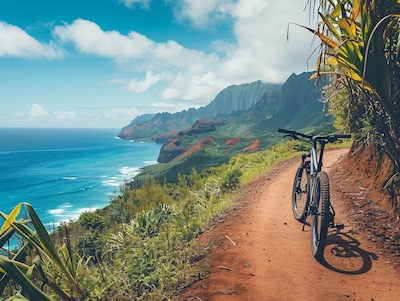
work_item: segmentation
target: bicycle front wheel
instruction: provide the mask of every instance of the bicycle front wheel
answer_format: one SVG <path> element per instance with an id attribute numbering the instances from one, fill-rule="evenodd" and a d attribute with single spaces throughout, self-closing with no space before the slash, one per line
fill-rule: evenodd
<path id="1" fill-rule="evenodd" d="M 303 165 L 298 168 L 294 179 L 292 195 L 292 208 L 293 214 L 295 219 L 302 222 L 304 221 L 307 215 L 307 209 L 309 201 L 309 175 L 306 165 Z"/>
<path id="2" fill-rule="evenodd" d="M 329 224 L 330 192 L 329 182 L 328 175 L 324 172 L 319 172 L 316 178 L 315 188 L 313 194 L 313 203 L 314 203 L 312 215 L 311 230 L 311 244 L 313 256 L 318 259 L 322 259 L 323 253 L 326 243 Z"/>

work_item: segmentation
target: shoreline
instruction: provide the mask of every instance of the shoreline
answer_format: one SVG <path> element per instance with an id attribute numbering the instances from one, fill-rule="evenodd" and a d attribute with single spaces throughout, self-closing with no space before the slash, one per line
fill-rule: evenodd
<path id="1" fill-rule="evenodd" d="M 86 211 L 94 211 L 109 205 L 112 198 L 119 193 L 120 187 L 137 175 L 147 166 L 155 163 L 162 145 L 152 143 L 133 142 L 116 138 L 116 133 L 111 129 L 104 130 L 92 129 L 87 130 L 71 129 L 20 129 L 9 131 L 5 128 L 0 132 L 0 136 L 4 142 L 0 148 L 0 162 L 3 168 L 0 172 L 0 198 L 3 203 L 1 211 L 8 215 L 16 205 L 22 202 L 30 203 L 37 212 L 43 223 L 47 227 L 78 219 L 81 214 Z M 54 150 L 49 156 L 48 149 Z"/>

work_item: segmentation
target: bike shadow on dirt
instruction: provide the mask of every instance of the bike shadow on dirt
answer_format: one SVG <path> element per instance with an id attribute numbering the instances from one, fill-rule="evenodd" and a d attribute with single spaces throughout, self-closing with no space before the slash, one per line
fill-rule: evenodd
<path id="1" fill-rule="evenodd" d="M 351 235 L 353 231 L 345 232 L 340 232 L 336 231 L 328 234 L 326 246 L 323 254 L 323 258 L 319 260 L 322 265 L 331 270 L 340 273 L 350 275 L 356 275 L 366 273 L 371 269 L 373 260 L 377 260 L 378 256 L 374 253 L 365 250 L 360 247 L 361 243 Z"/>

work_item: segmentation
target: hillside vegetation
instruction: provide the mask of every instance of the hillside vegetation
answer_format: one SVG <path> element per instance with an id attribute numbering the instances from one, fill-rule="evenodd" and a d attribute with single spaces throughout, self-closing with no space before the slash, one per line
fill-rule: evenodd
<path id="1" fill-rule="evenodd" d="M 265 150 L 275 144 L 281 139 L 276 132 L 278 127 L 283 127 L 297 129 L 305 129 L 319 133 L 333 132 L 332 119 L 325 110 L 325 105 L 322 101 L 321 87 L 315 87 L 309 78 L 313 73 L 305 73 L 298 75 L 292 74 L 283 85 L 272 85 L 264 84 L 259 81 L 254 83 L 229 87 L 222 91 L 209 106 L 198 109 L 202 112 L 210 112 L 211 107 L 221 114 L 205 114 L 203 119 L 197 120 L 189 127 L 174 134 L 166 132 L 157 136 L 170 138 L 162 147 L 158 159 L 160 164 L 146 168 L 140 177 L 155 179 L 161 181 L 173 182 L 177 181 L 178 174 L 189 174 L 193 166 L 199 171 L 228 162 L 232 156 L 243 153 L 251 153 Z M 173 117 L 175 126 L 182 116 L 186 116 L 187 112 L 172 114 L 162 114 L 154 117 L 146 123 L 133 123 L 127 128 L 123 128 L 122 133 L 129 129 L 132 133 L 139 132 L 144 136 L 143 127 L 150 127 L 156 131 L 167 130 Z M 161 120 L 161 116 L 171 116 L 166 119 Z M 188 119 L 185 117 L 181 124 L 185 124 Z M 156 139 L 150 136 L 146 139 Z M 189 112 L 198 112 L 194 109 Z"/>
<path id="2" fill-rule="evenodd" d="M 0 287 L 3 297 L 16 296 L 21 300 L 28 298 L 32 300 L 167 300 L 172 297 L 177 288 L 187 285 L 198 278 L 204 272 L 201 266 L 194 267 L 193 263 L 198 261 L 210 251 L 210 246 L 203 246 L 195 239 L 215 217 L 234 204 L 238 193 L 238 188 L 271 168 L 274 164 L 292 156 L 304 148 L 301 145 L 292 141 L 272 148 L 266 151 L 232 157 L 228 163 L 217 167 L 209 168 L 200 173 L 193 168 L 189 175 L 179 175 L 177 183 L 161 183 L 153 180 L 145 182 L 140 188 L 133 189 L 123 188 L 105 209 L 83 213 L 77 222 L 69 223 L 62 226 L 50 237 L 32 207 L 25 203 L 18 205 L 10 215 L 0 214 L 8 221 L 2 226 L 0 240 L 5 256 L 0 255 Z M 8 250 L 6 241 L 17 232 L 25 243 L 20 249 Z M 27 219 L 15 219 L 19 214 L 23 214 Z"/>

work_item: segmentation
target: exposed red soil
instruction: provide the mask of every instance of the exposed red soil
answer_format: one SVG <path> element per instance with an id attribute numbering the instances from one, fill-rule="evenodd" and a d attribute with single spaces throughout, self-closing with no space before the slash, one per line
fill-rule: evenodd
<path id="1" fill-rule="evenodd" d="M 229 146 L 227 150 L 226 149 L 225 154 L 228 154 L 229 152 L 234 146 L 240 142 L 240 138 L 230 138 L 225 141 L 225 144 Z"/>
<path id="2" fill-rule="evenodd" d="M 260 140 L 258 138 L 254 140 L 253 140 L 250 145 L 246 148 L 245 152 L 248 153 L 250 153 L 257 152 L 259 149 Z"/>
<path id="3" fill-rule="evenodd" d="M 398 197 L 394 200 L 383 187 L 385 182 L 392 172 L 392 166 L 388 158 L 383 157 L 380 161 L 375 158 L 381 157 L 376 154 L 374 149 L 367 147 L 362 147 L 350 151 L 346 157 L 334 166 L 332 177 L 335 182 L 342 183 L 351 183 L 351 185 L 341 185 L 338 190 L 342 199 L 346 200 L 345 205 L 348 218 L 355 221 L 357 229 L 369 240 L 375 243 L 374 249 L 380 255 L 384 255 L 395 265 L 399 268 L 400 264 L 400 223 L 399 210 L 395 211 Z"/>
<path id="4" fill-rule="evenodd" d="M 226 144 L 230 146 L 232 146 L 238 143 L 239 143 L 240 139 L 241 138 L 230 138 L 226 140 L 225 143 Z"/>
<path id="5" fill-rule="evenodd" d="M 175 158 L 174 157 L 173 161 L 176 161 L 182 158 L 183 158 L 187 157 L 191 155 L 195 152 L 198 152 L 204 150 L 205 147 L 215 141 L 214 140 L 214 139 L 210 137 L 205 137 L 198 142 L 186 151 Z"/>
<path id="6" fill-rule="evenodd" d="M 291 194 L 293 177 L 299 162 L 299 158 L 289 160 L 280 164 L 272 171 L 242 188 L 241 195 L 236 207 L 230 210 L 215 226 L 200 237 L 200 243 L 206 246 L 213 246 L 213 251 L 200 263 L 209 265 L 209 272 L 198 281 L 183 290 L 177 300 L 258 300 L 262 301 L 275 300 L 332 300 L 395 301 L 400 299 L 400 272 L 399 267 L 400 257 L 392 253 L 395 249 L 387 251 L 387 241 L 392 247 L 394 240 L 388 237 L 383 241 L 372 237 L 378 237 L 368 231 L 370 221 L 356 218 L 358 215 L 365 216 L 368 211 L 370 216 L 376 216 L 377 207 L 366 210 L 366 206 L 356 193 L 367 190 L 344 174 L 340 164 L 347 151 L 342 150 L 327 151 L 324 161 L 324 170 L 329 173 L 331 186 L 331 201 L 336 211 L 336 222 L 342 222 L 346 225 L 342 231 L 330 230 L 323 263 L 315 260 L 310 251 L 310 228 L 307 224 L 302 232 L 302 224 L 293 219 L 291 208 Z M 373 204 L 380 203 L 374 199 L 378 194 L 364 195 Z M 392 221 L 390 227 L 398 230 L 399 221 Z M 364 214 L 359 214 L 360 209 Z"/>
<path id="7" fill-rule="evenodd" d="M 346 170 L 346 177 L 350 178 L 354 182 L 362 183 L 364 187 L 368 187 L 369 194 L 373 194 L 375 199 L 381 199 L 384 206 L 389 206 L 390 210 L 399 208 L 395 208 L 400 202 L 399 196 L 400 194 L 400 181 L 399 177 L 392 177 L 393 171 L 393 166 L 388 157 L 384 153 L 380 153 L 374 146 L 364 144 L 360 146 L 353 146 L 353 147 L 341 163 L 342 170 Z M 393 178 L 390 185 L 386 185 L 388 178 Z M 392 191 L 392 196 L 389 195 L 388 186 Z"/>

